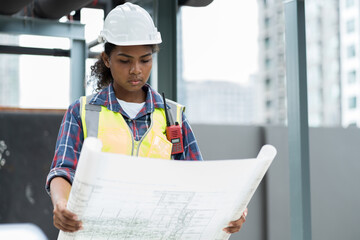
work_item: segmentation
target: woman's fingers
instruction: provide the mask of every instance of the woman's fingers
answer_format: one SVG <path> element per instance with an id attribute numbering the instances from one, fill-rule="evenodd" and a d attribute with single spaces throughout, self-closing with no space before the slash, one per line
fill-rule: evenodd
<path id="1" fill-rule="evenodd" d="M 68 232 L 74 232 L 80 230 L 82 227 L 81 222 L 77 223 L 70 222 L 70 223 L 66 221 L 62 221 L 54 216 L 54 226 L 63 231 Z"/>
<path id="2" fill-rule="evenodd" d="M 246 208 L 242 215 L 238 220 L 232 221 L 229 223 L 228 227 L 227 227 L 222 230 L 228 233 L 233 233 L 238 232 L 241 228 L 243 224 L 246 220 L 247 212 L 248 214 L 248 209 Z"/>
<path id="3" fill-rule="evenodd" d="M 63 231 L 70 232 L 79 231 L 82 227 L 82 222 L 77 219 L 77 215 L 73 213 L 66 208 L 66 203 L 60 202 L 55 206 L 53 213 L 54 226 Z"/>

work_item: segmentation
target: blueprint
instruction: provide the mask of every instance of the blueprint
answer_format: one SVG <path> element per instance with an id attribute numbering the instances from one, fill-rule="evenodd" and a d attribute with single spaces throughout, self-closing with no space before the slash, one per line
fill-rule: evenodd
<path id="1" fill-rule="evenodd" d="M 248 159 L 208 161 L 175 161 L 135 157 L 101 152 L 101 141 L 95 138 L 87 138 L 84 143 L 68 202 L 68 209 L 75 213 L 83 223 L 83 230 L 73 233 L 67 233 L 60 231 L 58 239 L 63 240 L 156 240 L 221 240 L 228 239 L 230 235 L 221 230 L 231 221 L 239 219 L 276 154 L 275 148 L 267 144 L 263 147 L 256 158 Z"/>

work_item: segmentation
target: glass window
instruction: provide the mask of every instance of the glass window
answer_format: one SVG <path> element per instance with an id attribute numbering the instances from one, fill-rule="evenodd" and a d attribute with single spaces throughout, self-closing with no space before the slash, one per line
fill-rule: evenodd
<path id="1" fill-rule="evenodd" d="M 265 67 L 266 69 L 270 69 L 271 65 L 271 59 L 267 58 L 265 60 Z"/>
<path id="2" fill-rule="evenodd" d="M 264 40 L 264 44 L 266 49 L 269 49 L 270 47 L 270 38 L 268 37 L 267 36 Z"/>
<path id="3" fill-rule="evenodd" d="M 355 83 L 356 81 L 356 71 L 354 70 L 350 71 L 349 71 L 347 75 L 347 79 L 348 83 Z"/>
<path id="4" fill-rule="evenodd" d="M 266 108 L 271 108 L 272 104 L 272 101 L 271 100 L 267 100 L 266 103 Z"/>
<path id="5" fill-rule="evenodd" d="M 355 45 L 351 45 L 347 47 L 347 56 L 348 58 L 352 58 L 355 57 L 356 53 L 355 49 Z"/>
<path id="6" fill-rule="evenodd" d="M 355 20 L 353 19 L 349 20 L 348 20 L 346 24 L 346 27 L 347 33 L 351 33 L 354 32 L 355 28 Z"/>
<path id="7" fill-rule="evenodd" d="M 349 105 L 349 109 L 355 109 L 357 106 L 357 97 L 355 96 L 351 97 L 349 99 L 348 105 L 349 103 L 348 107 Z"/>
<path id="8" fill-rule="evenodd" d="M 269 17 L 265 17 L 264 22 L 265 28 L 271 27 L 270 26 L 270 18 Z"/>
<path id="9" fill-rule="evenodd" d="M 271 79 L 270 78 L 266 78 L 265 83 L 266 89 L 270 89 L 271 83 Z"/>

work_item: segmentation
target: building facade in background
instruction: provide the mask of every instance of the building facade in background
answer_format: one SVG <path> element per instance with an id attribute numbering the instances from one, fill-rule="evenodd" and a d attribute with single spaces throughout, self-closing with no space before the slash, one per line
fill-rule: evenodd
<path id="1" fill-rule="evenodd" d="M 257 107 L 259 98 L 255 81 L 248 85 L 243 85 L 236 83 L 224 81 L 183 81 L 183 93 L 185 93 L 183 105 L 184 103 L 186 106 L 186 116 L 192 123 L 225 124 L 255 124 L 259 118 L 260 111 Z M 254 75 L 252 78 L 255 79 Z"/>
<path id="2" fill-rule="evenodd" d="M 309 126 L 337 126 L 341 124 L 341 114 L 340 49 L 339 26 L 339 0 L 307 0 L 305 6 L 306 20 L 307 66 Z M 284 0 L 258 0 L 259 14 L 259 76 L 260 80 L 263 84 L 264 100 L 263 104 L 265 113 L 265 122 L 273 124 L 286 124 L 287 120 L 286 93 L 285 38 L 284 5 Z"/>
<path id="3" fill-rule="evenodd" d="M 360 25 L 359 27 L 360 19 L 360 5 L 359 1 L 353 0 L 339 0 L 340 18 L 341 60 L 342 107 L 343 114 L 342 115 L 342 122 L 344 126 L 354 125 L 356 126 L 360 126 L 360 73 Z"/>
<path id="4" fill-rule="evenodd" d="M 271 124 L 284 124 L 287 118 L 286 105 L 285 67 L 284 28 L 285 26 L 283 14 L 283 1 L 279 0 L 275 1 L 270 1 L 258 0 L 259 15 L 259 71 L 258 75 L 260 80 L 263 84 L 261 87 L 264 97 L 263 96 L 264 122 Z"/>

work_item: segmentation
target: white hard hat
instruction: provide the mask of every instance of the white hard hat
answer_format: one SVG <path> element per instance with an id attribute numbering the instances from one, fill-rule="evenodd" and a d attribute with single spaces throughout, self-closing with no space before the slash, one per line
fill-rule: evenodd
<path id="1" fill-rule="evenodd" d="M 147 45 L 158 44 L 162 42 L 160 33 L 155 26 L 153 21 L 151 17 L 148 12 L 139 6 L 128 2 L 118 6 L 109 12 L 105 20 L 103 29 L 100 34 L 99 39 L 100 42 L 108 42 L 117 45 L 121 46 L 140 45 Z"/>

